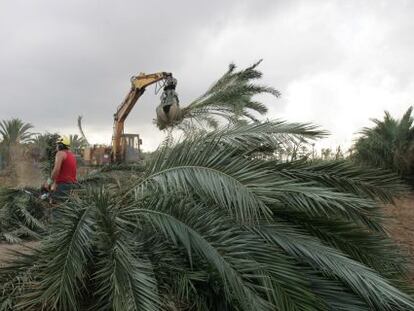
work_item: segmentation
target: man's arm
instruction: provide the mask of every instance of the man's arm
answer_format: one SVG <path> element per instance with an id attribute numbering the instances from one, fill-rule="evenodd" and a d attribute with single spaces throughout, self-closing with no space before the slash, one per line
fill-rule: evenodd
<path id="1" fill-rule="evenodd" d="M 58 151 L 56 154 L 54 167 L 51 174 L 51 177 L 53 181 L 56 181 L 56 179 L 59 174 L 62 164 L 66 157 L 66 153 L 62 151 Z"/>

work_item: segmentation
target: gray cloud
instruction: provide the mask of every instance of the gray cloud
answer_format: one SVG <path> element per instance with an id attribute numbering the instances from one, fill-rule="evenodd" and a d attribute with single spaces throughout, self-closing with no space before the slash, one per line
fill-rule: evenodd
<path id="1" fill-rule="evenodd" d="M 316 122 L 339 134 L 334 142 L 342 142 L 370 117 L 378 117 L 383 108 L 400 113 L 410 104 L 409 100 L 414 94 L 412 79 L 414 68 L 411 56 L 414 51 L 414 40 L 411 34 L 413 5 L 410 1 L 246 1 L 50 1 L 0 1 L 0 120 L 16 116 L 34 124 L 39 131 L 76 132 L 76 118 L 78 114 L 84 115 L 86 132 L 96 140 L 109 142 L 112 128 L 112 114 L 129 89 L 129 77 L 140 72 L 171 71 L 179 78 L 178 91 L 184 104 L 205 90 L 207 86 L 223 72 L 231 60 L 241 65 L 248 65 L 260 58 L 265 58 L 261 68 L 265 74 L 264 81 L 282 91 L 283 99 L 276 102 L 270 98 L 264 98 L 271 106 L 271 116 Z M 127 120 L 127 131 L 141 133 L 146 147 L 153 148 L 162 136 L 152 124 L 158 99 L 150 88 Z M 365 105 L 361 115 L 344 124 L 337 112 L 341 110 L 344 116 L 353 117 L 352 110 Z M 378 104 L 365 103 L 371 99 Z"/>

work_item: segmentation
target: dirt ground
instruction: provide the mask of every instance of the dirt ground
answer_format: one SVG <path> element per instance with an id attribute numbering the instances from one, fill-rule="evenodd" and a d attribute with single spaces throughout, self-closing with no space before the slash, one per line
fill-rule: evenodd
<path id="1" fill-rule="evenodd" d="M 6 176 L 0 175 L 0 186 L 7 187 L 11 187 L 12 185 L 11 181 L 10 183 L 10 178 L 9 178 Z M 2 174 L 4 173 L 2 172 L 1 172 Z"/>
<path id="2" fill-rule="evenodd" d="M 408 197 L 397 201 L 395 206 L 392 205 L 386 206 L 384 210 L 386 215 L 388 217 L 386 226 L 392 238 L 402 249 L 405 252 L 412 258 L 412 272 L 410 278 L 414 285 L 414 193 Z"/>

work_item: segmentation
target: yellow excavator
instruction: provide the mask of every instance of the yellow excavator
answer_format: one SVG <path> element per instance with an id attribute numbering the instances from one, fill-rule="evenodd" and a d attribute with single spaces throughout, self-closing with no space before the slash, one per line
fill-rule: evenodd
<path id="1" fill-rule="evenodd" d="M 178 96 L 175 91 L 177 81 L 171 73 L 163 72 L 151 74 L 142 73 L 131 78 L 131 89 L 123 101 L 118 107 L 114 117 L 113 134 L 111 147 L 103 146 L 92 146 L 84 150 L 84 160 L 86 164 L 99 165 L 113 162 L 117 163 L 124 162 L 134 162 L 140 160 L 140 146 L 142 142 L 138 134 L 124 134 L 124 126 L 126 119 L 138 100 L 145 91 L 147 87 L 153 84 L 159 84 L 159 89 L 163 87 L 163 92 L 161 96 L 161 103 L 156 109 L 158 121 L 167 123 L 179 118 L 180 113 Z"/>

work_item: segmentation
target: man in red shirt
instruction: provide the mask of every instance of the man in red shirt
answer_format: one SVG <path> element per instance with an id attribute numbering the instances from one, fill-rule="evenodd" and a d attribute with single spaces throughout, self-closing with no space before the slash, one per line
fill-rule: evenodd
<path id="1" fill-rule="evenodd" d="M 55 199 L 63 199 L 69 194 L 71 190 L 75 188 L 77 184 L 77 164 L 75 155 L 69 150 L 70 146 L 70 140 L 66 137 L 62 137 L 57 143 L 56 150 L 55 163 L 51 175 L 46 184 L 46 188 L 54 192 L 52 196 Z"/>

